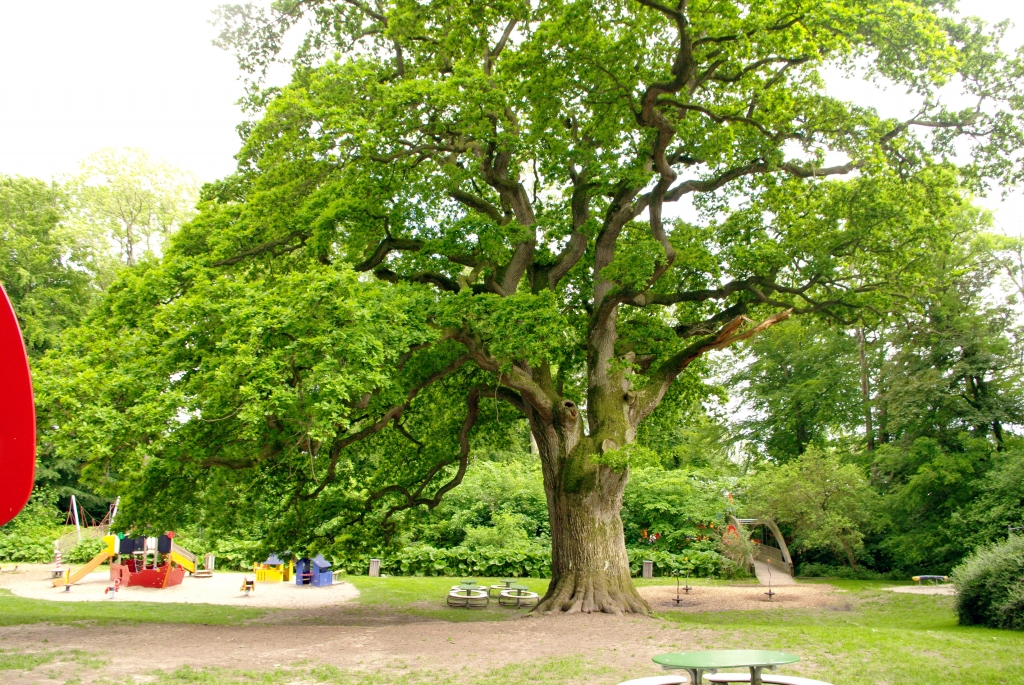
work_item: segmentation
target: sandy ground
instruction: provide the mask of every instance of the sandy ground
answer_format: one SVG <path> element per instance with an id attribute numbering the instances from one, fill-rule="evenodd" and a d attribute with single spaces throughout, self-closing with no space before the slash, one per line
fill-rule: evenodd
<path id="1" fill-rule="evenodd" d="M 765 594 L 768 590 L 767 586 L 757 585 L 727 586 L 693 586 L 689 593 L 680 592 L 679 610 L 691 612 L 742 610 L 766 610 L 831 607 L 842 606 L 844 602 L 833 586 L 821 584 L 793 585 L 773 588 L 774 595 L 770 598 Z M 675 586 L 652 586 L 639 589 L 640 594 L 649 602 L 655 611 L 663 611 L 676 608 L 677 591 Z"/>
<path id="2" fill-rule="evenodd" d="M 253 578 L 253 574 L 215 572 L 212 578 L 192 578 L 187 575 L 180 585 L 162 589 L 135 587 L 121 587 L 113 600 L 104 592 L 111 584 L 107 570 L 90 574 L 66 591 L 64 587 L 53 587 L 46 571 L 33 569 L 4 575 L 4 582 L 0 584 L 19 597 L 60 601 L 134 601 L 191 604 L 199 603 L 255 607 L 304 609 L 337 605 L 356 597 L 359 593 L 350 583 L 337 583 L 329 587 L 296 586 L 293 582 L 257 583 L 255 591 L 248 596 L 239 591 L 244 577 Z"/>
<path id="3" fill-rule="evenodd" d="M 956 594 L 955 584 L 945 584 L 943 585 L 923 585 L 901 586 L 886 588 L 888 590 L 899 593 L 933 595 L 947 595 L 951 596 Z"/>

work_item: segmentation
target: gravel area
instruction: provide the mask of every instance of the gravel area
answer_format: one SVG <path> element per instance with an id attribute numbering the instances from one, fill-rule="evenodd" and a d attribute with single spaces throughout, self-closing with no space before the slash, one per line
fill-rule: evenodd
<path id="1" fill-rule="evenodd" d="M 351 584 L 342 582 L 323 588 L 308 586 L 296 586 L 293 582 L 257 583 L 255 591 L 248 596 L 240 591 L 243 578 L 254 578 L 253 573 L 215 572 L 211 578 L 194 578 L 187 575 L 180 585 L 162 589 L 135 587 L 121 587 L 113 601 L 134 601 L 191 604 L 198 603 L 255 607 L 304 609 L 326 607 L 344 603 L 360 594 Z M 1 585 L 20 597 L 58 601 L 112 601 L 104 591 L 111 585 L 108 569 L 90 574 L 66 591 L 64 587 L 53 587 L 48 571 L 50 567 L 40 565 L 26 568 L 15 573 L 3 573 Z"/>
<path id="2" fill-rule="evenodd" d="M 801 584 L 772 588 L 775 594 L 770 598 L 765 594 L 769 587 L 761 585 L 723 586 L 693 586 L 689 593 L 680 593 L 681 603 L 677 606 L 675 600 L 677 593 L 675 586 L 654 586 L 639 588 L 639 592 L 650 604 L 655 611 L 676 610 L 690 612 L 701 612 L 739 610 L 763 610 L 823 607 L 844 604 L 837 595 L 840 591 L 832 586 L 821 584 Z"/>

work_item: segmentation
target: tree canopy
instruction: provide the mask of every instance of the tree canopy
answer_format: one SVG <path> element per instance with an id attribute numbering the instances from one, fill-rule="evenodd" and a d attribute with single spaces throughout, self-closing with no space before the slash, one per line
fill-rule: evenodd
<path id="1" fill-rule="evenodd" d="M 294 80 L 284 88 L 251 91 L 260 119 L 247 126 L 237 174 L 205 188 L 199 216 L 172 237 L 162 262 L 128 272 L 65 355 L 50 360 L 62 382 L 47 390 L 53 428 L 64 448 L 88 454 L 89 474 L 104 487 L 126 493 L 125 515 L 153 523 L 187 515 L 172 505 L 179 489 L 198 499 L 231 489 L 259 503 L 271 539 L 326 545 L 349 526 L 410 508 L 435 506 L 464 476 L 473 446 L 527 420 L 539 454 L 550 516 L 553 579 L 541 610 L 647 611 L 630 582 L 619 509 L 639 427 L 682 383 L 694 361 L 801 313 L 849 323 L 885 311 L 893 299 L 928 287 L 930 256 L 945 249 L 971 189 L 1019 177 L 1018 60 L 999 52 L 997 31 L 930 1 L 659 2 L 652 0 L 497 2 L 279 2 L 267 13 L 245 6 L 222 8 L 223 42 L 235 46 L 242 66 L 258 72 L 275 57 L 289 28 L 308 17 L 314 27 L 297 54 Z M 896 120 L 828 93 L 824 74 L 835 67 L 901 87 L 920 97 L 920 109 Z M 935 94 L 947 85 L 973 98 L 970 109 L 950 109 Z M 687 220 L 671 207 L 681 201 L 694 206 Z"/>

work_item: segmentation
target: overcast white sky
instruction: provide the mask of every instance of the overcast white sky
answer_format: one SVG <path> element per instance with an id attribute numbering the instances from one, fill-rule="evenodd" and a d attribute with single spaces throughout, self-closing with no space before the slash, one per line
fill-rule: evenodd
<path id="1" fill-rule="evenodd" d="M 216 30 L 208 23 L 219 0 L 0 0 L 0 172 L 47 178 L 74 170 L 79 159 L 103 147 L 140 147 L 198 175 L 204 182 L 231 173 L 239 142 L 234 128 L 242 116 L 235 103 L 242 92 L 235 63 L 229 54 L 211 45 Z M 993 22 L 1007 17 L 1017 23 L 1007 42 L 1012 45 L 1024 44 L 1024 0 L 972 0 L 964 4 L 968 12 Z M 997 209 L 997 220 L 1003 229 L 1015 234 L 1024 232 L 1024 193 L 1016 189 L 1006 204 L 992 198 L 985 203 Z M 843 84 L 851 99 L 874 104 L 886 115 L 900 116 L 900 93 L 876 93 L 856 84 Z"/>

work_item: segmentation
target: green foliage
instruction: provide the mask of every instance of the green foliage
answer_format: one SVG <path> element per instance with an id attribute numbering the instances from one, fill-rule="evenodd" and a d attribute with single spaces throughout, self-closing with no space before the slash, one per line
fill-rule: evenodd
<path id="1" fill-rule="evenodd" d="M 119 256 L 129 267 L 147 254 L 158 254 L 163 240 L 194 214 L 198 184 L 194 176 L 161 161 L 155 160 L 141 149 L 103 149 L 81 161 L 79 173 L 66 183 L 69 196 L 69 223 L 82 233 L 94 235 L 98 240 L 113 240 L 119 247 Z"/>
<path id="2" fill-rule="evenodd" d="M 853 567 L 857 567 L 857 556 L 862 548 L 865 534 L 880 527 L 884 516 L 878 496 L 871 488 L 865 476 L 856 465 L 844 463 L 836 452 L 811 448 L 794 460 L 778 466 L 768 466 L 754 476 L 748 486 L 748 508 L 752 514 L 769 518 L 780 524 L 789 524 L 794 532 L 793 548 L 806 550 L 825 549 L 840 555 Z"/>
<path id="3" fill-rule="evenodd" d="M 506 461 L 477 460 L 472 463 L 460 487 L 452 491 L 438 506 L 428 513 L 410 513 L 406 520 L 408 531 L 402 538 L 442 549 L 461 545 L 473 548 L 480 546 L 502 546 L 506 538 L 520 543 L 532 538 L 548 541 L 550 534 L 546 502 L 539 462 L 525 455 L 519 454 Z"/>
<path id="4" fill-rule="evenodd" d="M 729 577 L 740 573 L 740 568 L 717 551 L 699 549 L 675 554 L 662 550 L 643 547 L 627 547 L 631 572 L 635 578 L 641 575 L 643 561 L 650 560 L 654 562 L 653 572 L 655 577 L 684 576 L 689 572 L 691 577 Z"/>
<path id="5" fill-rule="evenodd" d="M 848 431 L 860 424 L 862 415 L 856 341 L 850 336 L 836 331 L 821 323 L 792 318 L 754 338 L 747 346 L 752 363 L 730 377 L 733 384 L 747 383 L 742 393 L 756 413 L 742 424 L 742 431 L 763 446 L 766 453 L 775 460 L 784 461 L 797 457 L 813 444 L 823 446 L 831 435 Z"/>
<path id="6" fill-rule="evenodd" d="M 963 625 L 985 625 L 989 627 L 1024 630 L 1024 536 L 1012 535 L 1008 540 L 980 548 L 952 572 L 951 577 L 957 588 L 956 609 L 959 622 Z"/>
<path id="7" fill-rule="evenodd" d="M 12 303 L 30 356 L 34 360 L 56 345 L 63 330 L 80 323 L 98 294 L 90 270 L 95 268 L 94 252 L 89 244 L 61 224 L 66 215 L 66 197 L 62 188 L 33 179 L 0 175 L 0 280 Z"/>
<path id="8" fill-rule="evenodd" d="M 1024 526 L 1024 446 L 1016 439 L 1003 451 L 991 452 L 991 465 L 984 477 L 968 487 L 975 496 L 952 514 L 948 527 L 950 536 L 958 540 L 963 548 L 971 548 L 980 544 L 990 543 L 1002 538 L 1009 526 Z"/>
<path id="9" fill-rule="evenodd" d="M 0 561 L 15 562 L 49 563 L 54 559 L 54 541 L 60 537 L 63 531 L 60 512 L 55 508 L 53 502 L 55 498 L 52 492 L 45 489 L 37 489 L 24 509 L 10 522 L 0 528 Z"/>
<path id="10" fill-rule="evenodd" d="M 723 479 L 698 471 L 649 469 L 632 469 L 629 482 L 624 493 L 622 515 L 627 545 L 637 545 L 648 540 L 655 532 L 661 536 L 653 545 L 657 550 L 678 553 L 692 547 L 699 549 L 713 549 L 719 536 L 717 532 L 723 527 L 725 514 L 729 504 L 726 494 L 734 483 L 733 479 Z"/>
<path id="11" fill-rule="evenodd" d="M 91 560 L 105 548 L 104 540 L 97 538 L 85 538 L 76 544 L 67 554 L 63 556 L 63 562 L 72 564 L 84 564 Z"/>
<path id="12" fill-rule="evenodd" d="M 519 543 L 497 547 L 479 547 L 472 549 L 463 546 L 441 549 L 425 545 L 412 545 L 382 557 L 381 572 L 391 575 L 471 577 L 549 577 L 551 570 L 551 557 L 549 544 L 534 542 Z M 373 555 L 351 555 L 335 561 L 336 569 L 355 574 L 366 574 L 369 566 L 369 560 Z"/>

